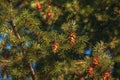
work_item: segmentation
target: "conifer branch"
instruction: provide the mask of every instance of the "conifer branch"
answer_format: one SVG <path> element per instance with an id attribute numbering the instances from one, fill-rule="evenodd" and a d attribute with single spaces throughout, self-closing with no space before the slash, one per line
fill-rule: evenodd
<path id="1" fill-rule="evenodd" d="M 15 25 L 12 19 L 10 22 L 11 25 L 15 36 L 20 40 L 20 36 L 15 29 L 16 26 Z"/>
<path id="2" fill-rule="evenodd" d="M 29 63 L 30 70 L 33 80 L 37 80 L 35 73 L 35 72 L 32 67 L 32 65 L 33 64 Z"/>
<path id="3" fill-rule="evenodd" d="M 12 27 L 14 34 L 19 40 L 21 39 L 19 34 L 16 32 L 15 27 L 16 27 L 12 19 L 10 22 L 10 23 L 12 26 Z M 37 80 L 36 77 L 35 72 L 32 67 L 31 63 L 29 63 L 29 66 L 30 70 L 33 80 Z M 21 42 L 22 41 L 20 41 L 20 42 Z M 22 51 L 23 51 L 23 50 L 22 49 Z"/>

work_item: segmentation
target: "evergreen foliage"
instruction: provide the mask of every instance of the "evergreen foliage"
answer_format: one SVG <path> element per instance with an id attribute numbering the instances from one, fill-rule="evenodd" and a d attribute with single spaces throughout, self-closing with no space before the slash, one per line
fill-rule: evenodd
<path id="1" fill-rule="evenodd" d="M 9 80 L 118 80 L 120 75 L 120 67 L 119 69 L 120 61 L 120 32 L 119 34 L 120 26 L 120 0 L 0 0 L 0 80 L 6 79 Z"/>

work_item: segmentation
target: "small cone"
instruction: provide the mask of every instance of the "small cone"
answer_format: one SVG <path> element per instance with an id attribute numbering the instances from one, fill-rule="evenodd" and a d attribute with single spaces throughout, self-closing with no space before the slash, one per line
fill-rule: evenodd
<path id="1" fill-rule="evenodd" d="M 58 42 L 54 42 L 52 46 L 52 52 L 55 53 L 57 52 L 59 47 L 59 43 Z"/>

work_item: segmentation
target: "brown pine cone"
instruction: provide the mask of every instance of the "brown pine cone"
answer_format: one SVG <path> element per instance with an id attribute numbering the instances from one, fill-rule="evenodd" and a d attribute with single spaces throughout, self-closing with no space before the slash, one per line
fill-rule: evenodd
<path id="1" fill-rule="evenodd" d="M 54 42 L 52 45 L 52 52 L 55 53 L 57 52 L 59 47 L 59 43 L 58 42 Z"/>
<path id="2" fill-rule="evenodd" d="M 88 72 L 89 77 L 92 78 L 94 75 L 94 68 L 91 66 L 89 66 L 87 70 Z"/>
<path id="3" fill-rule="evenodd" d="M 92 63 L 94 66 L 98 66 L 99 64 L 99 58 L 98 57 L 94 57 Z"/>

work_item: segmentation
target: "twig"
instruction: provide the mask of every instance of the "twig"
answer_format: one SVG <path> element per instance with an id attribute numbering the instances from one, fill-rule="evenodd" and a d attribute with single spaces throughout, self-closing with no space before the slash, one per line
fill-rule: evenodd
<path id="1" fill-rule="evenodd" d="M 10 22 L 11 25 L 15 36 L 20 40 L 20 35 L 16 32 L 15 27 L 16 27 L 12 19 Z"/>
<path id="2" fill-rule="evenodd" d="M 33 80 L 37 80 L 35 73 L 35 72 L 32 67 L 32 65 L 33 64 L 29 63 L 30 70 Z"/>
<path id="3" fill-rule="evenodd" d="M 0 60 L 0 62 L 5 63 L 9 63 L 11 61 L 9 60 Z"/>

